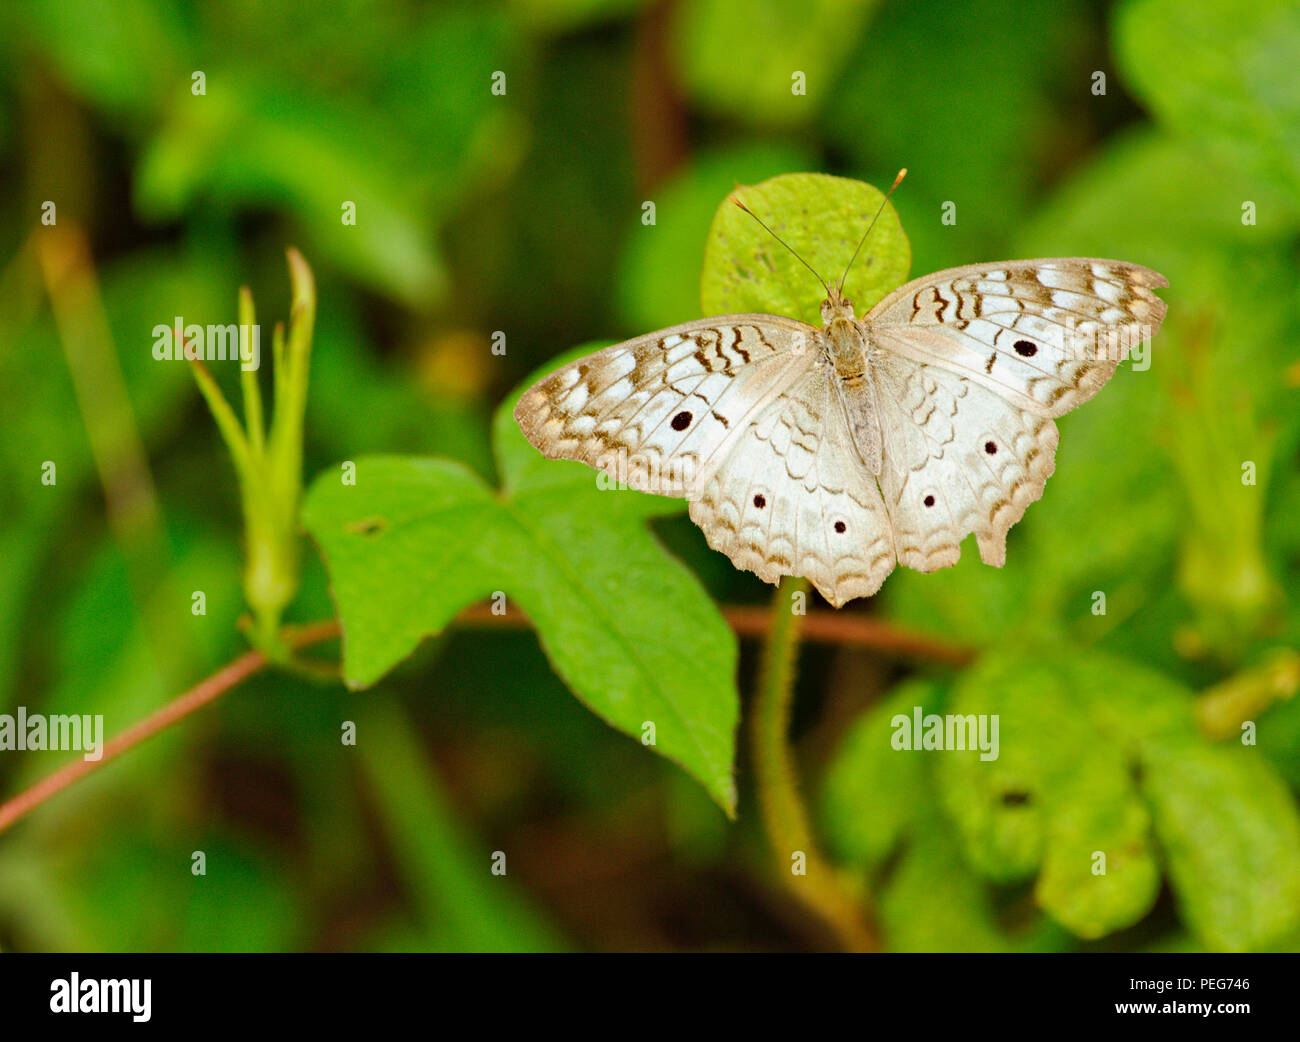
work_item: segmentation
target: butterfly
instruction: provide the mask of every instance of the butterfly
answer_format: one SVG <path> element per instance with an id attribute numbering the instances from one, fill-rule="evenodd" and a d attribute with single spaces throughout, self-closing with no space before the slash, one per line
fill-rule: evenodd
<path id="1" fill-rule="evenodd" d="M 1096 395 L 1129 352 L 1156 333 L 1166 305 L 1152 290 L 1169 284 L 1161 274 L 1136 264 L 1097 258 L 1048 258 L 969 265 L 936 272 L 898 287 L 859 319 L 839 284 L 826 286 L 821 329 L 788 317 L 755 313 L 725 315 L 688 322 L 609 347 L 555 371 L 523 393 L 513 415 L 528 440 L 547 457 L 579 460 L 632 487 L 690 499 L 689 514 L 713 548 L 770 583 L 786 575 L 805 576 L 834 607 L 875 593 L 898 563 L 925 573 L 956 563 L 963 538 L 974 532 L 981 560 L 998 568 L 1005 563 L 1007 531 L 1041 495 L 1053 468 L 1059 433 L 1054 420 Z"/>

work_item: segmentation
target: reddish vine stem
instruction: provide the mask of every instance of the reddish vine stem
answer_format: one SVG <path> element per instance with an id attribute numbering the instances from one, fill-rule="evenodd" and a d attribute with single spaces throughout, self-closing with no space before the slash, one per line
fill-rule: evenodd
<path id="1" fill-rule="evenodd" d="M 800 618 L 800 639 L 805 642 L 864 648 L 892 653 L 904 657 L 912 657 L 958 665 L 968 664 L 976 656 L 973 648 L 928 637 L 865 615 L 830 611 L 814 611 Z M 734 632 L 742 638 L 764 639 L 771 628 L 771 611 L 766 606 L 722 606 L 723 614 Z M 519 611 L 508 611 L 504 614 L 494 614 L 488 604 L 478 604 L 465 609 L 458 618 L 461 623 L 522 629 L 530 624 Z"/>
<path id="2" fill-rule="evenodd" d="M 0 832 L 49 799 L 161 731 L 196 712 L 272 663 L 262 651 L 250 650 L 105 743 L 100 760 L 76 759 L 0 805 Z M 801 638 L 808 641 L 877 649 L 956 664 L 968 662 L 974 651 L 962 646 L 937 641 L 865 616 L 814 612 L 800 619 Z M 764 638 L 770 629 L 771 611 L 760 607 L 732 606 L 721 609 L 734 631 L 741 637 Z M 326 620 L 302 626 L 285 629 L 285 643 L 294 651 L 340 636 L 338 621 Z M 519 610 L 496 616 L 486 603 L 467 607 L 456 619 L 461 624 L 522 628 L 531 624 Z"/>
<path id="3" fill-rule="evenodd" d="M 267 666 L 270 661 L 263 652 L 251 649 L 151 714 L 107 741 L 99 760 L 76 759 L 0 805 L 0 833 L 27 813 L 90 773 L 102 767 L 142 742 L 214 701 L 226 692 Z M 291 648 L 298 649 L 338 636 L 339 628 L 336 621 L 328 620 L 289 630 L 285 639 Z"/>

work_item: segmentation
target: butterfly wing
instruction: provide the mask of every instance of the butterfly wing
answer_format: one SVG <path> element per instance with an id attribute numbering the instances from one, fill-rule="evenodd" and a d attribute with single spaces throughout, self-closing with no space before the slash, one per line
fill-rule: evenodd
<path id="1" fill-rule="evenodd" d="M 838 607 L 852 598 L 873 595 L 896 565 L 893 531 L 874 475 L 862 465 L 854 448 L 829 365 L 809 370 L 777 400 L 771 403 L 743 433 L 690 506 L 690 517 L 702 528 L 711 547 L 727 554 L 738 568 L 751 570 L 770 583 L 784 575 L 805 575 L 829 602 Z"/>
<path id="2" fill-rule="evenodd" d="M 633 487 L 676 497 L 692 496 L 696 482 L 706 482 L 755 418 L 811 365 L 816 353 L 808 349 L 814 329 L 796 320 L 760 314 L 737 314 L 690 322 L 613 346 L 561 368 L 538 382 L 522 396 L 513 414 L 527 439 L 546 456 L 582 461 Z"/>
<path id="3" fill-rule="evenodd" d="M 948 269 L 909 283 L 887 296 L 863 319 L 870 339 L 883 350 L 922 364 L 944 368 L 990 390 L 1014 406 L 1047 417 L 1059 417 L 1095 395 L 1127 354 L 1158 330 L 1166 305 L 1152 290 L 1167 285 L 1167 279 L 1151 269 L 1119 261 L 1090 258 L 1057 258 L 1001 262 Z"/>
<path id="4" fill-rule="evenodd" d="M 1004 563 L 1006 532 L 1041 494 L 1052 471 L 1059 435 L 1053 419 L 1094 396 L 1130 350 L 1158 329 L 1166 306 L 1151 290 L 1168 284 L 1157 272 L 1132 264 L 1088 257 L 1001 262 L 950 269 L 907 284 L 881 301 L 863 320 L 871 343 L 882 352 L 875 367 L 884 453 L 880 484 L 896 535 L 899 562 L 923 572 L 954 564 L 963 538 L 974 531 L 982 560 L 998 567 Z"/>
<path id="5" fill-rule="evenodd" d="M 983 562 L 1000 567 L 1004 562 L 1007 530 L 1022 517 L 1028 505 L 1039 498 L 1053 469 L 1058 432 L 1053 420 L 1015 406 L 985 386 L 936 366 L 918 365 L 902 358 L 887 358 L 876 368 L 877 394 L 884 445 L 880 485 L 895 534 L 899 563 L 926 573 L 956 563 L 963 538 L 974 531 Z"/>

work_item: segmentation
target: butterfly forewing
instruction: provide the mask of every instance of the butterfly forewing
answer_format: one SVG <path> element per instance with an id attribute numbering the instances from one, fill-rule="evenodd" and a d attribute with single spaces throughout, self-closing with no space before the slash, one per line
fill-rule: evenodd
<path id="1" fill-rule="evenodd" d="M 741 314 L 688 323 L 616 345 L 561 368 L 526 391 L 515 409 L 515 419 L 531 442 L 548 457 L 580 460 L 633 487 L 666 495 L 691 496 L 694 485 L 719 464 L 728 444 L 752 422 L 757 412 L 783 392 L 815 359 L 808 340 L 816 331 L 803 323 L 775 316 Z"/>
<path id="2" fill-rule="evenodd" d="M 1095 258 L 1058 258 L 1001 262 L 950 269 L 910 282 L 881 301 L 864 319 L 870 335 L 882 349 L 920 363 L 941 366 L 993 390 L 1013 404 L 1047 416 L 1060 416 L 1092 397 L 1113 374 L 1119 362 L 1158 330 L 1166 305 L 1151 290 L 1168 284 L 1161 274 L 1137 265 Z"/>

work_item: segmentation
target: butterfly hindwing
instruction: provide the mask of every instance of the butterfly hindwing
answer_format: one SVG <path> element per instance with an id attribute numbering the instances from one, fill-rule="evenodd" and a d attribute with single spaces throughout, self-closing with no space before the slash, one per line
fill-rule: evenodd
<path id="1" fill-rule="evenodd" d="M 850 599 L 874 594 L 896 565 L 892 529 L 874 475 L 861 464 L 848 432 L 844 411 L 825 368 L 809 370 L 749 426 L 690 505 L 690 516 L 704 532 L 711 547 L 727 554 L 738 568 L 749 569 L 773 584 L 786 574 L 806 576 L 828 601 L 838 607 Z"/>
<path id="2" fill-rule="evenodd" d="M 926 573 L 956 563 L 963 538 L 974 532 L 983 562 L 1000 567 L 1004 563 L 1006 532 L 1040 496 L 1053 469 L 1058 433 L 1053 420 L 1014 406 L 988 388 L 936 366 L 925 366 L 894 357 L 878 366 L 878 393 L 885 444 L 880 484 L 896 535 L 899 563 Z"/>

